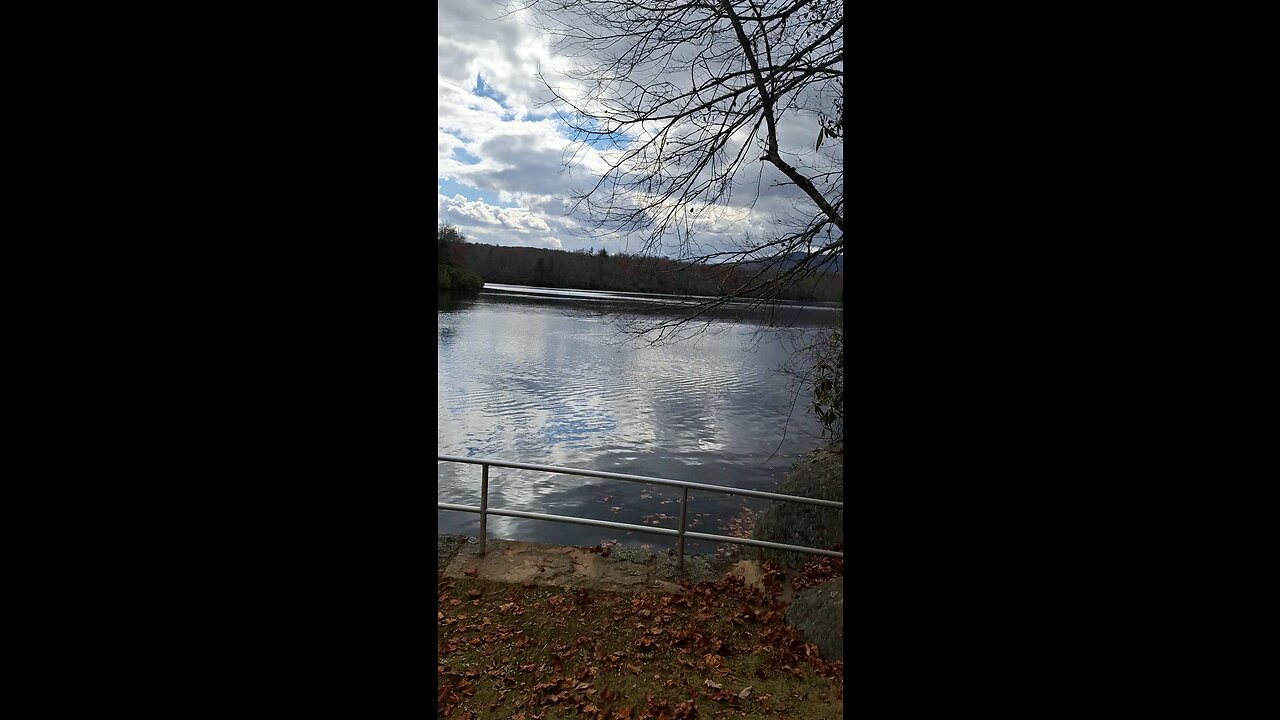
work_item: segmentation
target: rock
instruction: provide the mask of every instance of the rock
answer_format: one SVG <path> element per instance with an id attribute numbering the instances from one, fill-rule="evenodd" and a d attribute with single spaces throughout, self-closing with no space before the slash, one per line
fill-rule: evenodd
<path id="1" fill-rule="evenodd" d="M 467 543 L 469 539 L 465 536 L 449 535 L 440 535 L 438 539 L 438 576 L 442 575 L 444 569 L 448 566 L 463 544 Z"/>
<path id="2" fill-rule="evenodd" d="M 788 623 L 797 629 L 806 640 L 817 646 L 822 657 L 829 662 L 843 658 L 843 577 L 832 580 L 801 592 L 787 610 L 785 616 Z"/>
<path id="3" fill-rule="evenodd" d="M 772 503 L 757 517 L 751 537 L 761 540 L 826 549 L 833 549 L 843 544 L 843 511 L 832 508 L 778 501 Z M 827 448 L 821 449 L 798 461 L 788 473 L 777 493 L 824 499 L 843 502 L 843 443 L 836 443 Z M 772 560 L 795 570 L 818 556 L 813 555 L 751 547 L 750 556 L 762 561 Z"/>

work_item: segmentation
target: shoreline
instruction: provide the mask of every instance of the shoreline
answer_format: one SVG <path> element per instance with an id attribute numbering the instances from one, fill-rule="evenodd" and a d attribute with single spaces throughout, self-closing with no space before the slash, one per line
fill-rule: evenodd
<path id="1" fill-rule="evenodd" d="M 767 591 L 767 585 L 773 582 L 783 604 L 789 604 L 795 594 L 788 573 L 769 573 L 757 559 L 719 557 L 713 554 L 685 554 L 684 569 L 677 568 L 674 553 L 661 553 L 625 547 L 606 548 L 557 545 L 489 538 L 487 555 L 479 556 L 478 538 L 459 535 L 438 535 L 437 581 L 468 578 L 528 586 L 536 585 L 566 588 L 583 588 L 619 592 L 649 591 L 670 594 L 683 593 L 686 586 L 718 581 L 731 574 L 739 576 L 745 584 Z"/>

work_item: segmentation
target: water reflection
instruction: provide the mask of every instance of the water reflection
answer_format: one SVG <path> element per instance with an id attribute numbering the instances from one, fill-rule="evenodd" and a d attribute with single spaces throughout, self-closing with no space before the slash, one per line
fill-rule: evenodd
<path id="1" fill-rule="evenodd" d="M 787 379 L 774 371 L 788 356 L 779 342 L 753 343 L 758 325 L 721 323 L 720 332 L 692 342 L 636 349 L 620 343 L 614 327 L 600 318 L 574 316 L 573 308 L 592 300 L 561 296 L 549 301 L 531 289 L 520 292 L 490 293 L 441 301 L 438 317 L 438 448 L 441 453 L 583 468 L 773 490 L 796 457 L 818 445 L 818 423 L 798 406 L 783 434 L 793 395 Z M 490 468 L 490 506 L 672 527 L 678 514 L 679 490 L 609 480 Z M 672 542 L 664 537 L 513 518 L 490 517 L 493 537 L 589 545 L 611 537 L 665 549 Z M 479 466 L 438 463 L 438 496 L 441 501 L 479 505 Z M 697 530 L 715 532 L 744 505 L 742 499 L 714 493 L 693 493 L 690 512 Z M 439 512 L 441 531 L 475 534 L 478 522 L 473 513 Z M 714 548 L 689 546 L 692 552 L 709 552 Z M 825 326 L 818 324 L 798 332 L 816 332 Z M 828 327 L 836 316 L 825 312 Z"/>

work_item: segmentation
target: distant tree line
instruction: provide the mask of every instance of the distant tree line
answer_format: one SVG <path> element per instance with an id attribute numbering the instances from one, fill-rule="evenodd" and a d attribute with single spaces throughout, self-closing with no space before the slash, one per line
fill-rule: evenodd
<path id="1" fill-rule="evenodd" d="M 480 276 L 466 268 L 465 258 L 461 248 L 466 242 L 465 236 L 450 225 L 440 225 L 438 229 L 438 241 L 437 254 L 438 268 L 437 283 L 438 291 L 478 291 L 483 288 L 484 281 Z"/>
<path id="2" fill-rule="evenodd" d="M 668 259 L 609 252 L 603 248 L 572 251 L 469 243 L 453 227 L 441 226 L 438 251 L 442 267 L 464 268 L 488 282 L 546 287 L 715 296 L 724 294 L 726 289 L 740 287 L 745 279 L 759 273 L 779 273 L 774 267 L 682 262 Z M 770 297 L 783 300 L 843 301 L 843 272 L 817 273 L 775 289 Z"/>

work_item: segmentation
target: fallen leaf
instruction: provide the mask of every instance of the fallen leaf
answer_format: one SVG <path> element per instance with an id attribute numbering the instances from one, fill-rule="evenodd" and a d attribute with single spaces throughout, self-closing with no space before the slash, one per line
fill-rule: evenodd
<path id="1" fill-rule="evenodd" d="M 748 686 L 743 689 L 738 695 L 738 697 L 744 699 L 748 697 L 751 693 L 752 687 Z"/>
<path id="2" fill-rule="evenodd" d="M 481 593 L 479 589 L 472 589 L 467 591 L 467 597 L 474 599 L 480 597 Z"/>
<path id="3" fill-rule="evenodd" d="M 478 568 L 472 567 L 464 571 L 464 574 L 471 577 L 476 577 L 478 572 Z"/>
<path id="4" fill-rule="evenodd" d="M 710 667 L 719 667 L 721 663 L 721 659 L 717 656 L 713 654 L 706 654 L 703 658 L 704 662 Z"/>
<path id="5" fill-rule="evenodd" d="M 723 689 L 722 685 L 710 679 L 706 679 L 703 683 L 707 686 L 716 689 Z"/>
<path id="6" fill-rule="evenodd" d="M 637 673 L 642 672 L 642 668 L 637 665 L 627 664 L 626 669 L 632 672 Z"/>
<path id="7" fill-rule="evenodd" d="M 574 689 L 577 690 L 582 690 L 586 689 L 590 687 L 590 683 L 584 682 L 579 682 Z"/>
<path id="8" fill-rule="evenodd" d="M 461 604 L 460 600 L 455 599 L 450 601 L 450 605 L 453 606 L 457 606 Z"/>

